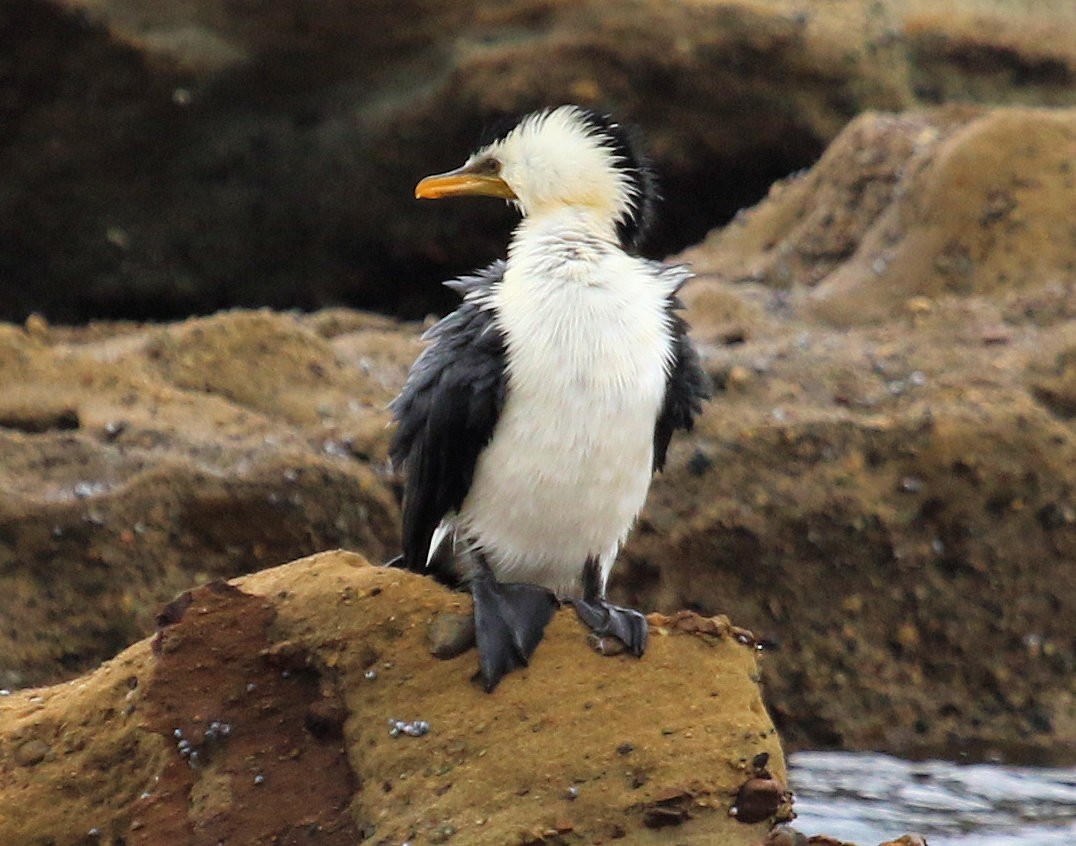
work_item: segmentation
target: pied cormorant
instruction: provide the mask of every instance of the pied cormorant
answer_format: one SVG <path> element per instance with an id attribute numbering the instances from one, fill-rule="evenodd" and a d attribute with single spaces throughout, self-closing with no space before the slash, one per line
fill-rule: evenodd
<path id="1" fill-rule="evenodd" d="M 581 619 L 599 636 L 616 636 L 637 656 L 645 649 L 648 628 L 643 614 L 605 601 L 606 584 L 618 552 L 645 501 L 653 472 L 662 468 L 673 430 L 690 428 L 710 390 L 679 313 L 678 290 L 691 275 L 683 266 L 666 266 L 636 255 L 656 197 L 651 170 L 636 148 L 633 133 L 603 115 L 575 106 L 563 106 L 528 115 L 475 153 L 459 169 L 421 179 L 414 192 L 419 199 L 482 194 L 511 201 L 523 215 L 503 261 L 446 284 L 462 296 L 463 304 L 424 334 L 430 345 L 419 355 L 391 408 L 398 424 L 391 448 L 392 463 L 406 472 L 403 502 L 403 554 L 396 564 L 468 584 L 472 593 L 482 683 L 491 691 L 506 672 L 527 663 L 560 599 L 571 602 Z"/>

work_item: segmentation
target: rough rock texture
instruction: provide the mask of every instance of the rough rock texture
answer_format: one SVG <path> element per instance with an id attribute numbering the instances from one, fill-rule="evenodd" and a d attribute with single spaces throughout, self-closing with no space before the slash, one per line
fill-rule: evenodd
<path id="1" fill-rule="evenodd" d="M 720 609 L 780 646 L 767 665 L 766 692 L 778 725 L 792 744 L 870 747 L 904 752 L 990 753 L 1070 761 L 1076 758 L 1073 621 L 1076 617 L 1076 433 L 1073 429 L 1073 290 L 1076 283 L 1076 111 L 949 110 L 900 116 L 868 115 L 851 124 L 809 174 L 774 188 L 769 199 L 685 255 L 703 275 L 686 293 L 697 335 L 719 344 L 707 357 L 719 391 L 694 440 L 655 490 L 644 529 L 630 547 L 620 585 L 650 607 Z"/>
<path id="2" fill-rule="evenodd" d="M 725 619 L 653 616 L 654 636 L 644 659 L 601 657 L 587 648 L 585 631 L 567 608 L 556 616 L 527 670 L 510 675 L 492 696 L 468 681 L 477 667 L 474 650 L 444 662 L 428 652 L 427 629 L 439 614 L 469 611 L 469 599 L 412 574 L 372 567 L 357 555 L 334 551 L 231 582 L 197 588 L 165 608 L 157 637 L 137 643 L 87 677 L 50 688 L 22 691 L 0 698 L 0 843 L 250 844 L 465 843 L 480 846 L 617 842 L 750 845 L 762 842 L 774 814 L 748 824 L 729 815 L 741 787 L 763 769 L 780 785 L 785 773 L 781 748 L 759 694 L 755 649 L 739 641 Z M 427 734 L 390 736 L 388 720 L 427 721 Z"/>
<path id="3" fill-rule="evenodd" d="M 264 312 L 232 313 L 169 327 L 100 326 L 78 331 L 51 330 L 38 320 L 23 329 L 0 325 L 0 529 L 0 593 L 6 598 L 0 617 L 0 687 L 36 684 L 91 667 L 151 630 L 156 605 L 195 582 L 249 572 L 325 548 L 348 545 L 378 559 L 393 551 L 398 519 L 395 501 L 384 479 L 385 406 L 418 348 L 415 340 L 376 318 L 327 312 L 307 319 Z M 376 366 L 365 350 L 378 349 Z"/>
<path id="4" fill-rule="evenodd" d="M 51 319 L 176 317 L 233 305 L 314 306 L 345 302 L 417 315 L 446 302 L 429 283 L 499 254 L 512 216 L 495 202 L 422 208 L 411 199 L 417 177 L 459 162 L 492 116 L 567 101 L 594 105 L 647 128 L 669 200 L 653 249 L 656 255 L 686 246 L 763 194 L 771 181 L 811 163 L 847 121 L 867 108 L 897 110 L 948 99 L 1057 105 L 1075 103 L 1076 14 L 1068 0 L 954 0 L 941 11 L 929 0 L 765 0 L 687 3 L 525 0 L 516 3 L 282 2 L 266 5 L 197 0 L 147 4 L 115 0 L 7 0 L 0 16 L 0 150 L 0 318 L 21 320 L 35 308 Z"/>
<path id="5" fill-rule="evenodd" d="M 764 664 L 765 693 L 788 744 L 1076 761 L 1076 656 L 1074 652 L 1076 525 L 1076 369 L 1072 111 L 964 109 L 861 117 L 842 134 L 815 170 L 775 188 L 769 199 L 686 255 L 702 274 L 686 291 L 691 321 L 718 390 L 693 437 L 678 439 L 617 573 L 616 596 L 648 610 L 723 612 L 778 647 Z M 310 316 L 237 311 L 168 326 L 105 325 L 59 330 L 37 320 L 0 330 L 0 591 L 13 600 L 0 607 L 0 687 L 66 678 L 152 630 L 154 609 L 189 584 L 239 573 L 337 545 L 353 546 L 374 561 L 396 551 L 398 523 L 392 480 L 384 469 L 388 416 L 384 409 L 419 347 L 417 326 L 335 310 Z"/>

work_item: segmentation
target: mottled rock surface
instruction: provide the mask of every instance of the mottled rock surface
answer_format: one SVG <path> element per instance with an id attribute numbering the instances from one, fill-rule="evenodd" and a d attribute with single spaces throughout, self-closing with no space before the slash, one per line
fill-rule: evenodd
<path id="1" fill-rule="evenodd" d="M 557 614 L 528 668 L 507 677 L 491 696 L 469 680 L 478 667 L 474 651 L 440 661 L 426 649 L 426 631 L 437 614 L 469 611 L 470 600 L 419 576 L 370 566 L 359 556 L 334 551 L 228 583 L 218 582 L 196 589 L 166 610 L 158 636 L 139 642 L 81 680 L 0 697 L 0 842 L 165 844 L 376 843 L 558 844 L 607 842 L 753 845 L 762 842 L 773 817 L 746 824 L 729 814 L 742 785 L 753 779 L 759 759 L 778 784 L 785 776 L 781 748 L 757 686 L 756 650 L 740 642 L 724 618 L 652 616 L 653 636 L 645 658 L 601 657 L 588 648 L 585 631 L 569 608 Z M 390 735 L 390 719 L 429 723 L 422 736 Z"/>
<path id="2" fill-rule="evenodd" d="M 940 10 L 929 0 L 765 0 L 687 3 L 524 0 L 520 2 L 276 2 L 271 5 L 195 0 L 148 4 L 116 0 L 7 0 L 0 16 L 0 160 L 0 318 L 21 321 L 33 309 L 53 320 L 183 317 L 236 305 L 377 307 L 415 316 L 447 301 L 429 283 L 486 261 L 501 250 L 512 215 L 494 202 L 422 208 L 411 197 L 419 176 L 460 163 L 481 128 L 498 115 L 568 101 L 596 106 L 646 127 L 668 199 L 652 251 L 662 255 L 690 244 L 764 194 L 771 181 L 810 164 L 848 121 L 866 109 L 900 110 L 946 100 L 1071 106 L 1076 95 L 1076 14 L 1068 0 L 954 0 Z"/>
<path id="3" fill-rule="evenodd" d="M 1076 111 L 948 109 L 900 116 L 866 115 L 850 125 L 811 172 L 775 187 L 767 200 L 684 255 L 701 274 L 686 293 L 697 336 L 714 344 L 706 358 L 720 390 L 691 444 L 681 443 L 673 468 L 655 487 L 646 521 L 628 551 L 620 585 L 651 607 L 719 609 L 779 643 L 766 671 L 768 701 L 789 742 L 927 752 L 991 753 L 1068 761 L 1076 759 L 1073 623 L 1076 618 L 1076 445 L 1072 399 L 1073 292 L 1076 285 Z"/>
<path id="4" fill-rule="evenodd" d="M 326 312 L 307 318 L 261 312 L 236 312 L 167 327 L 100 326 L 79 330 L 51 330 L 38 320 L 24 329 L 0 325 L 0 367 L 5 385 L 0 395 L 0 591 L 6 598 L 0 620 L 0 688 L 39 683 L 89 668 L 150 631 L 158 604 L 197 581 L 235 576 L 326 548 L 348 545 L 378 560 L 393 551 L 399 516 L 384 473 L 386 438 L 384 407 L 418 348 L 413 336 L 376 317 Z M 376 363 L 366 353 L 376 347 Z"/>

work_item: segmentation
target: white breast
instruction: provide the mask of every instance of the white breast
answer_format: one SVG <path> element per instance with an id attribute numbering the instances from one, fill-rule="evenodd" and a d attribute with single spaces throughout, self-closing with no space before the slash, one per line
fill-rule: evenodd
<path id="1" fill-rule="evenodd" d="M 646 498 L 651 476 L 654 426 L 663 401 L 670 354 L 666 304 L 669 288 L 644 261 L 628 256 L 605 241 L 578 235 L 580 222 L 571 218 L 529 227 L 525 221 L 514 242 L 504 280 L 488 301 L 506 338 L 510 381 L 506 403 L 492 440 L 478 461 L 474 481 L 456 522 L 460 539 L 469 538 L 482 548 L 499 579 L 541 584 L 563 593 L 577 591 L 583 564 L 591 555 L 601 561 L 604 578 Z M 564 239 L 572 245 L 571 255 L 565 256 Z"/>

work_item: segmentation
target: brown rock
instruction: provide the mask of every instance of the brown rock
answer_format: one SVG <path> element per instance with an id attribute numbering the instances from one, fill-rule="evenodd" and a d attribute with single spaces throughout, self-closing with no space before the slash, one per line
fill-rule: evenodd
<path id="1" fill-rule="evenodd" d="M 255 312 L 225 314 L 166 327 L 100 326 L 82 330 L 51 329 L 44 341 L 14 327 L 0 326 L 0 369 L 5 375 L 0 410 L 0 466 L 0 587 L 8 598 L 9 624 L 0 630 L 0 686 L 35 684 L 93 666 L 115 649 L 151 631 L 159 605 L 201 579 L 234 576 L 329 547 L 355 546 L 381 557 L 395 548 L 398 522 L 395 500 L 370 463 L 384 461 L 388 438 L 386 404 L 414 354 L 413 331 L 384 334 L 389 322 L 375 317 L 323 314 L 308 322 L 292 316 Z M 357 328 L 380 333 L 378 352 L 362 348 L 353 336 Z M 38 586 L 47 572 L 50 600 L 42 603 Z M 183 615 L 175 606 L 161 624 Z"/>
<path id="2" fill-rule="evenodd" d="M 731 281 L 749 280 L 784 289 L 796 286 L 810 289 L 808 307 L 813 315 L 842 326 L 891 319 L 914 303 L 932 301 L 946 294 L 1008 296 L 1065 278 L 1071 257 L 1071 221 L 1076 212 L 1076 180 L 1071 163 L 1076 157 L 1076 112 L 1014 109 L 987 111 L 954 108 L 896 116 L 866 114 L 845 129 L 809 174 L 776 187 L 770 199 L 687 254 L 697 270 Z"/>
<path id="3" fill-rule="evenodd" d="M 428 633 L 429 647 L 431 653 L 442 660 L 448 660 L 456 657 L 475 646 L 475 628 L 473 616 L 469 614 L 442 613 L 436 616 L 431 620 Z"/>
<path id="4" fill-rule="evenodd" d="M 1076 761 L 1076 733 L 1066 692 L 1075 658 L 1062 620 L 1076 617 L 1076 523 L 1069 494 L 1076 482 L 1076 440 L 1071 429 L 1073 321 L 1071 271 L 1076 264 L 1075 216 L 1076 113 L 1070 111 L 951 108 L 921 113 L 864 116 L 851 124 L 811 172 L 775 188 L 767 200 L 684 255 L 703 274 L 684 290 L 696 336 L 714 342 L 703 351 L 711 373 L 727 375 L 739 366 L 756 374 L 745 391 L 715 377 L 718 393 L 698 425 L 696 441 L 675 445 L 669 469 L 655 482 L 641 526 L 629 542 L 614 579 L 620 598 L 662 611 L 684 607 L 729 614 L 777 650 L 762 664 L 770 703 L 792 744 L 878 748 L 907 753 L 977 754 L 983 745 L 1059 762 Z M 759 310 L 736 344 L 724 342 L 731 297 Z M 961 267 L 938 259 L 961 243 L 971 261 Z M 986 707 L 986 687 L 1004 704 Z M 1053 659 L 1037 647 L 1050 642 Z"/>
<path id="5" fill-rule="evenodd" d="M 15 763 L 24 767 L 31 767 L 42 762 L 50 750 L 50 746 L 42 740 L 34 738 L 26 741 L 20 744 L 16 747 L 14 755 Z"/>
<path id="6" fill-rule="evenodd" d="M 786 788 L 771 777 L 754 777 L 743 783 L 737 792 L 735 804 L 730 812 L 738 821 L 745 823 L 755 823 L 772 818 L 784 800 Z"/>
<path id="7" fill-rule="evenodd" d="M 678 836 L 693 841 L 752 846 L 765 836 L 765 826 L 740 824 L 728 817 L 729 798 L 742 775 L 741 762 L 766 751 L 770 767 L 783 775 L 783 756 L 754 683 L 755 653 L 732 638 L 656 633 L 643 659 L 597 657 L 586 648 L 583 628 L 569 609 L 557 613 L 528 668 L 508 676 L 491 696 L 468 681 L 476 668 L 473 652 L 442 662 L 425 649 L 426 626 L 437 613 L 466 613 L 471 600 L 414 574 L 369 565 L 356 555 L 334 551 L 242 578 L 227 592 L 196 588 L 188 613 L 171 627 L 184 635 L 181 649 L 156 655 L 144 639 L 76 684 L 13 693 L 0 699 L 0 748 L 43 727 L 64 725 L 54 752 L 30 770 L 0 756 L 0 843 L 22 843 L 43 835 L 61 843 L 77 842 L 90 819 L 103 837 L 134 843 L 288 840 L 318 830 L 318 843 L 356 843 L 373 832 L 390 842 L 403 842 L 411 833 L 479 846 L 519 843 L 523 832 L 604 839 L 619 831 L 634 844 L 665 842 L 647 826 L 677 818 Z M 293 644 L 311 654 L 310 670 L 286 675 L 263 659 L 275 642 Z M 632 758 L 649 767 L 653 777 L 633 790 L 624 779 L 617 745 L 633 737 Z M 391 736 L 385 724 L 390 717 L 428 721 L 430 730 L 421 737 Z M 720 706 L 683 710 L 700 690 L 715 691 Z M 309 732 L 311 714 L 331 719 L 341 734 Z M 659 725 L 681 724 L 689 715 L 693 737 L 662 734 Z M 381 655 L 377 679 L 365 678 L 366 654 Z M 57 790 L 73 771 L 82 773 L 78 791 Z M 598 701 L 617 702 L 597 719 L 585 705 Z M 354 590 L 350 605 L 336 601 L 344 587 Z M 329 655 L 336 656 L 332 672 L 318 673 Z M 134 708 L 130 718 L 117 717 L 123 704 Z M 565 787 L 580 784 L 569 806 Z"/>
<path id="8" fill-rule="evenodd" d="M 4 42 L 13 67 L 3 105 L 5 182 L 0 231 L 7 263 L 0 316 L 22 320 L 34 308 L 54 318 L 183 314 L 239 304 L 311 307 L 344 299 L 420 314 L 438 300 L 430 278 L 487 261 L 502 249 L 509 216 L 493 204 L 471 204 L 446 215 L 416 206 L 410 192 L 418 176 L 461 161 L 492 116 L 570 100 L 609 109 L 648 128 L 666 183 L 668 221 L 658 236 L 657 253 L 681 247 L 764 194 L 771 180 L 809 164 L 850 118 L 867 109 L 892 110 L 947 100 L 1072 104 L 1076 36 L 1071 16 L 1038 5 L 959 0 L 938 13 L 932 4 L 866 0 L 702 3 L 426 3 L 422 5 L 279 2 L 269 14 L 261 6 L 188 1 L 166 4 L 46 0 L 7 7 L 4 31 L 22 35 Z"/>

